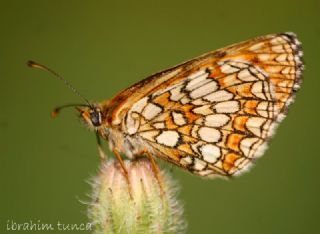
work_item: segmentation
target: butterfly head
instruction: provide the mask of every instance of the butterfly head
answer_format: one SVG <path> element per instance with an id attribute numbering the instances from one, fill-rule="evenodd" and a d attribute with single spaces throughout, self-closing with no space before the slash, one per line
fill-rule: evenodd
<path id="1" fill-rule="evenodd" d="M 80 119 L 91 129 L 96 129 L 96 130 L 103 125 L 104 126 L 106 125 L 107 113 L 107 112 L 109 108 L 109 101 L 105 101 L 97 104 L 92 104 L 84 106 L 78 106 L 75 108 L 79 111 L 80 115 Z"/>
<path id="2" fill-rule="evenodd" d="M 100 127 L 102 124 L 104 119 L 104 115 L 102 111 L 101 107 L 97 106 L 93 105 L 95 106 L 81 107 L 83 108 L 77 107 L 76 108 L 80 113 L 80 117 L 86 125 L 87 125 L 91 128 L 95 129 Z"/>

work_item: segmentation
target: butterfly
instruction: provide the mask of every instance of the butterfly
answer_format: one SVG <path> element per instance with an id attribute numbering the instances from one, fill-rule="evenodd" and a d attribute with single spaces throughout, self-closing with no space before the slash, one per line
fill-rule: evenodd
<path id="1" fill-rule="evenodd" d="M 108 142 L 110 148 L 118 159 L 125 171 L 120 152 L 132 159 L 146 154 L 151 159 L 160 158 L 194 174 L 205 177 L 232 177 L 240 174 L 248 169 L 258 157 L 262 155 L 270 138 L 273 134 L 275 129 L 285 116 L 288 107 L 300 86 L 301 76 L 303 68 L 301 45 L 294 33 L 282 33 L 262 36 L 210 52 L 176 66 L 150 76 L 122 91 L 110 100 L 106 100 L 99 103 L 91 103 L 85 99 L 86 104 L 77 106 L 81 119 L 92 129 L 96 132 L 98 139 L 102 138 Z M 31 67 L 45 68 L 43 66 L 29 61 Z"/>

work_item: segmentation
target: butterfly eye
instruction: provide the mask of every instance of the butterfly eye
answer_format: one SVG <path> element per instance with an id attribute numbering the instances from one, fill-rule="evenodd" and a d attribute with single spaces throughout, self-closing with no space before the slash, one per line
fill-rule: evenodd
<path id="1" fill-rule="evenodd" d="M 94 126 L 100 126 L 101 124 L 101 114 L 100 110 L 95 109 L 90 112 L 90 117 L 91 121 Z"/>

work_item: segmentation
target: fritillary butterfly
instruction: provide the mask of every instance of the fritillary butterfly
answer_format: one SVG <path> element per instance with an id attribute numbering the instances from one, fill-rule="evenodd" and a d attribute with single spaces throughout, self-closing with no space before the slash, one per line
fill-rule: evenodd
<path id="1" fill-rule="evenodd" d="M 252 164 L 254 160 L 264 152 L 267 142 L 273 134 L 275 128 L 284 117 L 287 109 L 299 87 L 301 74 L 303 67 L 300 43 L 292 32 L 259 37 L 208 53 L 161 72 L 155 74 L 122 91 L 110 100 L 77 108 L 80 112 L 82 118 L 99 136 L 108 141 L 110 147 L 121 162 L 120 152 L 124 153 L 128 158 L 134 158 L 143 154 L 150 155 L 160 158 L 197 175 L 209 177 L 221 176 L 228 177 L 240 174 Z"/>

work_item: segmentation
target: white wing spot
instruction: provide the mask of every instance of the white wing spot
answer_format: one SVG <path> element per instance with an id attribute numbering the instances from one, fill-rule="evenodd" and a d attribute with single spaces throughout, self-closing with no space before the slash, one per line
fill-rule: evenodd
<path id="1" fill-rule="evenodd" d="M 195 170 L 199 170 L 200 171 L 204 169 L 206 165 L 206 162 L 203 161 L 197 158 L 195 158 L 194 161 L 194 168 Z"/>
<path id="2" fill-rule="evenodd" d="M 238 78 L 243 81 L 247 82 L 259 80 L 257 78 L 250 73 L 248 69 L 243 69 L 245 70 L 240 71 L 238 75 Z"/>
<path id="3" fill-rule="evenodd" d="M 166 131 L 163 131 L 158 137 L 157 135 L 156 141 L 161 144 L 171 147 L 174 147 L 177 143 L 179 139 L 179 134 L 175 131 L 170 130 Z"/>
<path id="4" fill-rule="evenodd" d="M 248 157 L 249 156 L 252 145 L 256 143 L 259 139 L 260 138 L 245 138 L 241 140 L 240 144 L 240 148 L 244 154 L 244 155 Z"/>
<path id="5" fill-rule="evenodd" d="M 229 122 L 230 118 L 228 115 L 222 114 L 214 114 L 206 116 L 205 121 L 205 125 L 211 127 L 221 127 L 225 125 Z"/>
<path id="6" fill-rule="evenodd" d="M 212 80 L 210 79 L 205 79 L 196 83 L 194 83 L 191 85 L 188 84 L 188 88 L 185 89 L 188 91 L 192 91 L 196 89 L 205 85 L 206 84 L 210 83 Z"/>
<path id="7" fill-rule="evenodd" d="M 263 88 L 263 82 L 261 81 L 257 81 L 259 82 L 255 82 L 252 86 L 252 89 L 251 90 L 253 94 L 257 97 L 261 98 L 262 99 L 266 99 L 266 98 L 263 91 L 264 91 Z"/>
<path id="8" fill-rule="evenodd" d="M 159 132 L 160 131 L 148 131 L 144 132 L 140 132 L 139 135 L 143 138 L 150 141 L 155 142 L 155 136 L 157 136 Z"/>
<path id="9" fill-rule="evenodd" d="M 217 142 L 219 141 L 221 137 L 221 133 L 217 129 L 206 127 L 201 127 L 198 131 L 198 133 L 201 139 L 205 141 L 213 143 L 213 142 Z"/>
<path id="10" fill-rule="evenodd" d="M 249 130 L 254 134 L 258 136 L 261 136 L 262 125 L 264 124 L 266 120 L 265 118 L 255 117 L 251 117 L 251 119 L 250 117 L 246 123 L 246 126 L 248 129 Z"/>
<path id="11" fill-rule="evenodd" d="M 190 93 L 190 97 L 194 99 L 196 99 L 200 97 L 204 96 L 210 93 L 215 91 L 217 88 L 217 83 L 213 81 L 210 82 L 194 90 Z"/>
<path id="12" fill-rule="evenodd" d="M 144 109 L 142 115 L 148 120 L 150 120 L 160 113 L 163 110 L 160 107 L 152 103 L 148 103 L 146 107 Z"/>
<path id="13" fill-rule="evenodd" d="M 170 95 L 171 93 L 170 100 L 174 101 L 178 101 L 185 95 L 182 91 L 181 93 L 182 86 L 180 86 L 182 85 L 178 86 L 170 90 Z"/>
<path id="14" fill-rule="evenodd" d="M 163 122 L 156 122 L 158 123 L 154 123 L 153 126 L 158 129 L 162 129 L 165 128 L 165 123 Z"/>
<path id="15" fill-rule="evenodd" d="M 208 76 L 208 72 L 207 74 L 204 70 L 199 72 L 198 72 L 195 74 L 194 74 L 187 78 L 189 80 L 190 80 L 186 86 L 186 89 L 190 91 L 191 90 L 195 89 L 196 88 L 204 81 L 205 81 Z M 211 80 L 206 80 L 209 81 Z"/>
<path id="16" fill-rule="evenodd" d="M 203 125 L 203 123 L 204 119 L 202 118 L 198 118 L 195 122 L 195 124 L 199 125 Z"/>
<path id="17" fill-rule="evenodd" d="M 198 136 L 197 134 L 199 127 L 198 125 L 193 125 L 191 132 L 191 136 L 195 138 L 199 137 Z"/>
<path id="18" fill-rule="evenodd" d="M 212 108 L 211 110 L 211 105 L 203 105 L 205 106 L 201 106 L 193 109 L 192 111 L 197 114 L 205 115 L 212 114 L 213 112 Z"/>
<path id="19" fill-rule="evenodd" d="M 269 116 L 268 106 L 268 102 L 264 101 L 260 102 L 257 106 L 256 111 L 257 109 L 258 114 L 266 118 L 270 117 Z"/>
<path id="20" fill-rule="evenodd" d="M 137 112 L 141 113 L 142 109 L 147 105 L 148 97 L 146 97 L 142 99 L 137 102 L 132 106 L 131 111 Z"/>
<path id="21" fill-rule="evenodd" d="M 196 105 L 204 105 L 208 104 L 208 101 L 204 101 L 203 99 L 197 99 L 191 102 L 193 103 L 191 104 Z"/>
<path id="22" fill-rule="evenodd" d="M 239 105 L 237 101 L 224 101 L 226 102 L 221 102 L 216 104 L 214 107 L 217 113 L 234 113 L 238 111 L 239 111 Z"/>
<path id="23" fill-rule="evenodd" d="M 201 147 L 201 151 L 203 158 L 206 162 L 212 163 L 216 162 L 216 161 L 220 156 L 221 155 L 220 150 L 217 146 L 211 144 L 207 144 Z"/>
<path id="24" fill-rule="evenodd" d="M 186 122 L 186 121 L 183 115 L 183 114 L 175 112 L 172 112 L 173 120 L 176 125 L 181 126 L 187 123 Z"/>
<path id="25" fill-rule="evenodd" d="M 182 104 L 186 104 L 190 102 L 191 100 L 187 97 L 183 97 L 181 100 L 181 101 Z"/>
<path id="26" fill-rule="evenodd" d="M 217 91 L 210 94 L 202 98 L 211 102 L 218 102 L 225 101 L 229 100 L 233 98 L 233 94 L 228 92 L 224 90 L 219 90 L 221 91 Z"/>
<path id="27" fill-rule="evenodd" d="M 185 166 L 186 166 L 192 163 L 192 158 L 189 156 L 185 156 L 187 157 L 184 157 L 180 159 L 180 163 Z"/>
<path id="28" fill-rule="evenodd" d="M 222 72 L 227 74 L 229 73 L 233 73 L 239 71 L 239 68 L 233 67 L 226 63 L 221 66 L 221 70 Z"/>
<path id="29" fill-rule="evenodd" d="M 230 86 L 242 83 L 241 80 L 237 79 L 237 74 L 235 73 L 224 77 L 224 82 L 225 86 Z"/>
<path id="30" fill-rule="evenodd" d="M 192 80 L 190 79 L 195 79 L 206 73 L 206 71 L 205 70 L 201 70 L 199 71 L 198 71 L 192 74 L 188 77 L 186 78 L 189 79 Z"/>

